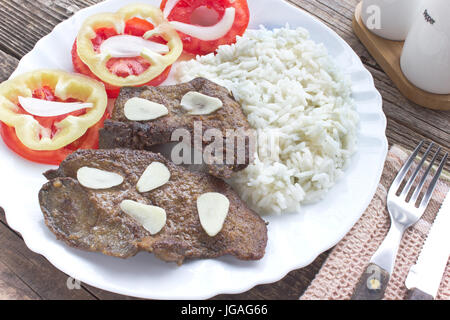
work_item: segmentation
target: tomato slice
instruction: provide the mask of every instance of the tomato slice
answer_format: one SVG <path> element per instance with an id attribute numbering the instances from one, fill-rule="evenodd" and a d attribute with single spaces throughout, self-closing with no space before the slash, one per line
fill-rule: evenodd
<path id="1" fill-rule="evenodd" d="M 150 65 L 148 61 L 141 57 L 133 57 L 131 58 L 112 58 L 108 60 L 107 67 L 109 71 L 120 77 L 127 77 L 131 75 L 139 75 L 149 68 Z M 75 71 L 95 79 L 102 82 L 105 86 L 106 91 L 109 98 L 117 98 L 120 92 L 120 87 L 114 86 L 99 79 L 80 58 L 77 52 L 77 44 L 75 39 L 72 49 L 72 60 Z M 155 29 L 151 23 L 144 19 L 134 17 L 126 22 L 124 32 L 126 34 L 142 37 L 147 31 Z M 113 28 L 101 28 L 96 30 L 96 37 L 92 41 L 95 50 L 97 51 L 105 40 L 118 34 Z M 172 66 L 168 66 L 160 75 L 141 86 L 157 86 L 166 80 L 169 75 Z M 161 43 L 167 43 L 163 38 L 155 36 L 149 39 L 149 40 Z"/>
<path id="2" fill-rule="evenodd" d="M 220 21 L 224 15 L 227 8 L 235 7 L 235 20 L 229 32 L 224 36 L 218 39 L 207 41 L 199 39 L 179 31 L 178 32 L 183 43 L 183 50 L 189 53 L 203 55 L 213 52 L 221 45 L 231 44 L 236 42 L 236 37 L 243 35 L 248 26 L 250 17 L 247 0 L 179 0 L 170 12 L 166 18 L 170 21 L 176 21 L 188 24 L 201 25 L 196 20 L 201 15 L 198 10 L 207 8 L 216 12 L 216 20 Z M 169 0 L 163 0 L 160 7 L 163 12 Z"/>
<path id="3" fill-rule="evenodd" d="M 39 151 L 30 149 L 23 145 L 16 135 L 14 127 L 10 127 L 0 121 L 0 134 L 7 146 L 14 152 L 24 158 L 31 161 L 44 164 L 58 165 L 71 153 L 78 149 L 98 149 L 99 131 L 103 126 L 104 118 L 87 130 L 83 136 L 70 144 L 60 149 L 53 151 Z"/>
<path id="4" fill-rule="evenodd" d="M 18 109 L 16 112 L 19 114 L 26 114 L 31 115 L 38 121 L 40 125 L 51 130 L 51 136 L 52 138 L 57 131 L 56 124 L 65 118 L 70 115 L 75 116 L 80 116 L 86 113 L 86 109 L 82 109 L 65 114 L 57 116 L 51 117 L 42 117 L 33 115 L 24 110 L 20 104 L 18 104 Z M 33 90 L 32 97 L 38 99 L 50 101 L 61 102 L 82 102 L 75 99 L 62 100 L 56 97 L 53 92 L 51 88 L 45 85 L 44 87 Z"/>
<path id="5" fill-rule="evenodd" d="M 17 136 L 14 127 L 11 127 L 0 121 L 0 133 L 6 145 L 13 151 L 22 157 L 31 161 L 40 163 L 57 165 L 76 149 L 98 149 L 99 129 L 103 127 L 104 120 L 109 117 L 109 111 L 107 110 L 101 120 L 88 129 L 85 134 L 78 139 L 66 146 L 57 150 L 48 151 L 36 150 L 30 149 L 21 142 Z M 62 115 L 53 117 L 43 117 L 33 116 L 43 127 L 52 129 L 52 135 L 57 129 L 54 124 L 70 115 L 79 116 L 86 113 L 86 108 Z M 76 102 L 76 99 L 62 100 L 56 97 L 52 89 L 47 86 L 42 86 L 44 87 L 33 90 L 33 98 L 50 101 L 63 102 Z M 18 113 L 25 114 L 30 114 L 19 105 Z"/>
<path id="6" fill-rule="evenodd" d="M 136 17 L 134 17 L 126 22 L 124 33 L 127 34 L 142 37 L 147 31 L 152 30 L 154 29 L 154 25 L 147 21 L 147 20 Z"/>

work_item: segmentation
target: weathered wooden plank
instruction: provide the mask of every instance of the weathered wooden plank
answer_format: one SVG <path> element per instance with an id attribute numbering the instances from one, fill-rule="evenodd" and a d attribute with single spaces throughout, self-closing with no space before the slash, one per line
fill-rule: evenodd
<path id="1" fill-rule="evenodd" d="M 283 293 L 293 299 L 298 298 L 299 292 L 306 289 L 307 285 L 312 278 L 324 258 L 316 264 L 316 268 L 312 268 L 311 271 L 307 270 L 294 271 L 288 275 L 282 280 L 277 283 Z M 14 48 L 16 56 L 21 56 L 31 49 L 35 42 L 41 37 L 51 31 L 52 25 L 48 23 L 50 21 L 56 24 L 59 20 L 55 19 L 55 15 L 45 16 L 44 13 L 51 10 L 44 9 L 40 16 L 44 16 L 48 19 L 44 22 L 37 20 L 33 20 L 28 26 L 32 28 L 33 32 L 25 36 L 25 39 L 28 43 L 17 48 L 11 40 L 10 48 Z M 275 298 L 279 297 L 279 290 L 275 289 L 271 289 L 271 285 L 263 285 L 255 288 L 246 293 L 238 295 L 222 295 L 221 298 L 227 297 L 228 299 L 241 298 L 255 298 L 262 299 L 271 297 Z M 86 288 L 94 295 L 102 299 L 111 299 L 124 298 L 122 296 L 107 292 L 86 285 L 82 285 Z M 30 10 L 39 10 L 39 8 L 27 6 L 26 1 L 19 1 L 23 3 L 21 7 Z M 11 26 L 18 30 L 20 23 L 17 23 L 17 15 L 15 15 L 16 20 L 11 20 Z M 12 71 L 11 62 L 5 70 Z M 24 40 L 21 36 L 18 42 L 23 44 Z M 14 5 L 18 4 L 15 0 L 10 2 Z M 8 76 L 8 72 L 5 71 L 4 79 Z M 289 288 L 291 290 L 285 290 Z"/>
<path id="2" fill-rule="evenodd" d="M 294 4 L 313 14 L 335 30 L 340 36 L 344 38 L 360 56 L 373 73 L 376 83 L 385 99 L 393 105 L 401 109 L 391 108 L 385 110 L 388 117 L 402 117 L 402 121 L 397 121 L 424 136 L 429 137 L 444 146 L 448 146 L 450 138 L 446 124 L 450 119 L 450 113 L 436 112 L 426 110 L 409 102 L 402 96 L 383 72 L 379 68 L 365 48 L 354 35 L 350 23 L 357 0 L 335 1 L 321 0 L 323 1 L 289 0 Z M 13 15 L 7 20 L 4 27 L 13 30 L 22 28 L 25 18 L 30 21 L 27 26 L 27 34 L 19 36 L 22 51 L 31 49 L 30 43 L 34 44 L 38 39 L 49 32 L 55 24 L 68 17 L 71 13 L 79 8 L 92 4 L 98 1 L 77 1 L 71 2 L 72 7 L 67 11 L 69 1 L 44 1 L 7 0 L 1 3 L 6 7 L 5 14 Z M 16 56 L 25 53 L 14 49 L 14 43 L 10 43 Z M 403 146 L 410 147 L 407 141 L 400 141 Z M 15 10 L 18 6 L 22 9 L 20 14 Z M 390 131 L 396 131 L 398 128 L 389 128 Z M 6 32 L 0 32 L 1 37 Z M 406 111 L 397 112 L 402 109 Z M 8 45 L 7 41 L 4 45 Z M 392 110 L 392 114 L 388 113 Z"/>
<path id="3" fill-rule="evenodd" d="M 104 300 L 121 300 L 125 299 L 129 300 L 134 298 L 121 295 L 102 290 L 88 285 L 84 283 L 81 283 L 81 291 L 86 291 L 83 294 L 87 293 L 86 299 L 94 298 Z M 68 277 L 68 276 L 61 272 L 52 265 L 43 257 L 30 251 L 27 247 L 25 252 L 39 261 L 44 260 L 46 265 L 42 266 L 46 273 L 51 274 L 62 274 L 66 282 Z M 7 224 L 4 212 L 0 206 L 0 233 L 1 231 L 1 224 L 3 224 L 8 230 L 16 235 L 18 239 L 10 238 L 11 241 L 18 241 L 18 246 L 22 246 L 24 243 L 22 239 L 20 234 L 11 229 Z M 71 296 L 67 297 L 65 290 L 61 290 L 63 294 L 57 299 L 71 299 Z M 0 273 L 0 280 L 2 279 L 2 275 Z M 39 294 L 38 290 L 35 294 Z M 2 247 L 0 244 L 0 251 Z M 1 284 L 0 289 L 1 291 Z M 1 294 L 0 297 L 1 300 Z"/>
<path id="4" fill-rule="evenodd" d="M 316 17 L 333 30 L 349 44 L 358 54 L 363 62 L 364 63 L 374 68 L 380 68 L 376 62 L 366 50 L 360 41 L 354 36 L 350 21 L 351 21 L 352 16 L 349 11 L 335 10 L 329 7 L 328 3 L 344 3 L 351 2 L 351 0 L 341 1 L 324 1 L 325 4 L 319 1 L 299 0 L 286 0 L 289 2 L 297 6 Z"/>
<path id="5" fill-rule="evenodd" d="M 95 297 L 82 288 L 80 289 L 69 290 L 67 283 L 68 276 L 56 269 L 43 257 L 30 251 L 22 240 L 13 232 L 0 222 L 0 260 L 13 274 L 27 285 L 39 298 L 46 299 L 95 299 Z M 0 280 L 5 281 L 12 278 L 7 273 L 0 270 Z M 5 221 L 3 210 L 0 210 L 1 221 Z M 37 298 L 28 292 L 30 298 Z M 21 285 L 16 288 L 21 290 Z"/>
<path id="6" fill-rule="evenodd" d="M 384 111 L 388 119 L 387 135 L 390 144 L 398 144 L 409 149 L 413 149 L 417 142 L 424 139 L 433 141 L 448 149 L 450 145 L 450 113 L 446 112 L 426 109 L 407 100 L 397 89 L 387 75 L 383 72 L 353 33 L 351 25 L 351 20 L 353 16 L 354 8 L 359 1 L 357 0 L 333 1 L 322 0 L 313 2 L 305 0 L 288 0 L 311 13 L 315 15 L 339 34 L 355 51 L 359 55 L 366 66 L 372 74 L 377 88 L 383 96 Z M 445 168 L 450 170 L 450 163 Z"/>
<path id="7" fill-rule="evenodd" d="M 2 0 L 0 3 L 0 21 L 3 21 L 0 25 L 0 49 L 18 58 L 21 57 L 32 49 L 37 41 L 51 31 L 55 25 L 64 20 L 80 9 L 94 4 L 101 1 L 99 0 L 40 0 L 36 1 L 32 0 Z"/>
<path id="8" fill-rule="evenodd" d="M 0 51 L 0 83 L 8 79 L 8 78 L 12 72 L 13 72 L 17 65 L 19 60 L 4 52 Z M 0 206 L 0 224 L 2 223 L 7 227 L 9 228 L 4 217 L 4 213 L 2 208 Z M 16 233 L 16 235 L 20 236 Z M 13 232 L 12 230 L 10 229 Z"/>
<path id="9" fill-rule="evenodd" d="M 328 251 L 323 253 L 312 262 L 308 267 L 296 270 L 289 273 L 281 280 L 277 282 L 269 284 L 259 285 L 248 291 L 242 294 L 224 295 L 219 295 L 213 298 L 215 299 L 222 300 L 245 300 L 247 299 L 254 300 L 277 299 L 290 300 L 298 299 L 301 294 L 306 290 L 309 284 L 318 272 L 328 256 L 330 251 Z"/>
<path id="10" fill-rule="evenodd" d="M 220 295 L 213 298 L 223 300 L 259 299 L 297 299 L 300 294 L 305 290 L 318 271 L 328 255 L 328 252 L 321 255 L 307 268 L 296 270 L 291 272 L 281 280 L 272 284 L 260 285 L 242 294 L 228 295 Z M 81 283 L 81 287 L 94 297 L 104 300 L 120 300 L 124 299 L 131 300 L 136 298 L 124 296 L 106 291 Z M 26 247 L 27 255 L 41 257 L 36 260 L 45 260 L 45 271 L 51 274 L 63 274 L 67 282 L 67 276 L 55 268 L 42 257 L 31 252 Z M 23 246 L 23 240 L 16 234 L 17 239 L 12 238 L 9 240 L 20 242 L 15 246 Z M 0 207 L 0 221 L 6 224 L 6 219 Z M 69 299 L 69 297 L 62 295 L 58 299 Z M 30 297 L 37 300 L 40 296 Z M 45 291 L 42 296 L 49 295 Z M 0 281 L 2 278 L 2 274 L 0 271 Z M 0 226 L 0 234 L 2 231 L 2 226 Z M 79 290 L 71 290 L 66 290 L 70 292 Z M 26 298 L 17 296 L 18 299 Z M 0 243 L 0 250 L 2 250 L 2 246 Z M 36 291 L 36 295 L 41 291 Z M 0 290 L 1 288 L 1 280 L 0 282 Z M 12 233 L 12 230 L 7 230 Z M 0 254 L 0 259 L 3 257 Z M 0 235 L 0 242 L 2 240 Z"/>
<path id="11" fill-rule="evenodd" d="M 384 72 L 368 67 L 374 77 L 376 88 L 382 93 L 384 104 L 384 111 L 389 119 L 398 120 L 397 122 L 401 122 L 428 138 L 444 146 L 450 146 L 450 127 L 448 124 L 450 121 L 450 114 L 449 112 L 426 109 L 411 102 L 399 93 L 398 89 L 394 86 L 392 82 Z"/>
<path id="12" fill-rule="evenodd" d="M 137 298 L 136 298 L 118 294 L 103 290 L 97 288 L 86 284 L 82 283 L 82 287 L 98 299 L 103 300 L 142 300 Z"/>
<path id="13" fill-rule="evenodd" d="M 7 80 L 10 75 L 14 70 L 18 64 L 19 60 L 15 58 L 10 55 L 0 51 L 0 82 Z"/>
<path id="14" fill-rule="evenodd" d="M 297 299 L 300 294 L 305 290 L 318 271 L 328 255 L 328 251 L 319 256 L 311 265 L 306 268 L 292 271 L 281 280 L 271 284 L 260 285 L 244 293 L 231 295 L 218 295 L 212 299 L 225 300 L 260 299 Z M 135 298 L 124 296 L 106 291 L 81 283 L 82 288 L 89 292 L 93 296 L 99 299 L 106 300 L 120 300 L 125 299 L 130 300 Z M 51 273 L 62 273 L 49 264 L 47 267 Z M 0 207 L 0 221 L 5 222 L 5 218 Z M 22 242 L 19 236 L 17 236 L 18 241 Z M 36 254 L 30 252 L 31 256 Z M 2 276 L 0 272 L 0 280 Z M 59 297 L 63 299 L 67 297 Z"/>
<path id="15" fill-rule="evenodd" d="M 41 299 L 38 294 L 37 294 L 31 289 L 14 273 L 4 264 L 0 260 L 0 300 L 36 300 Z"/>
<path id="16" fill-rule="evenodd" d="M 339 34 L 358 54 L 374 76 L 376 85 L 384 97 L 384 110 L 388 118 L 387 134 L 390 144 L 397 143 L 410 149 L 414 147 L 417 141 L 425 138 L 433 140 L 448 148 L 450 139 L 448 124 L 450 119 L 450 114 L 436 111 L 426 110 L 407 101 L 392 84 L 390 80 L 379 67 L 364 47 L 354 35 L 351 26 L 351 20 L 353 13 L 353 9 L 359 0 L 346 0 L 342 1 L 320 0 L 315 1 L 303 0 L 289 0 L 317 17 Z M 6 79 L 16 66 L 17 60 L 30 50 L 39 39 L 51 31 L 54 26 L 80 8 L 99 2 L 99 0 L 40 0 L 36 1 L 26 0 L 2 0 L 0 4 L 0 48 L 8 54 L 0 51 L 0 81 Z M 237 295 L 220 295 L 215 298 L 222 299 L 264 299 L 277 298 L 296 299 L 313 277 L 327 255 L 323 254 L 311 265 L 307 268 L 291 272 L 282 280 L 276 283 L 258 286 L 248 292 Z M 18 252 L 24 256 L 34 255 L 40 258 L 33 258 L 44 266 L 42 270 L 43 274 L 49 274 L 60 273 L 42 257 L 31 252 L 25 248 Z M 110 299 L 123 298 L 122 296 L 106 292 L 83 284 L 90 299 L 94 296 L 103 299 Z M 35 289 L 40 295 L 43 289 L 43 297 L 55 296 L 54 281 L 51 281 L 51 287 L 39 285 L 29 286 L 31 292 L 25 293 L 32 298 L 40 298 L 32 295 Z M 0 229 L 0 233 L 9 232 L 10 237 L 15 236 L 24 248 L 22 240 L 10 230 L 6 228 Z M 23 283 L 28 284 L 27 277 L 23 277 Z M 20 272 L 26 272 L 28 268 L 23 268 Z M 5 219 L 0 213 L 0 221 Z M 11 247 L 21 247 L 17 243 Z"/>

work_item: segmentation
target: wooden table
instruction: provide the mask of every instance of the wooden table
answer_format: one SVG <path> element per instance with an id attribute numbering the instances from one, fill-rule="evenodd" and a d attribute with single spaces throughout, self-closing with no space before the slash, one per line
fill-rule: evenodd
<path id="1" fill-rule="evenodd" d="M 373 75 L 376 86 L 383 96 L 384 111 L 388 119 L 387 134 L 390 145 L 398 144 L 410 150 L 422 139 L 431 140 L 448 149 L 450 144 L 450 113 L 428 110 L 409 102 L 404 98 L 355 36 L 352 30 L 351 23 L 354 9 L 359 0 L 289 0 L 294 4 L 317 17 L 334 30 L 356 51 L 367 68 Z M 20 235 L 8 227 L 4 214 L 0 209 L 0 299 L 123 299 L 127 297 L 107 292 L 81 283 L 81 289 L 69 290 L 67 286 L 68 276 L 56 269 L 43 257 L 30 251 L 25 245 Z M 7 79 L 23 56 L 32 49 L 37 41 L 52 30 L 54 26 L 81 8 L 100 2 L 99 0 L 1 0 L 0 5 L 0 82 Z M 307 268 L 293 271 L 276 283 L 258 286 L 244 293 L 236 295 L 219 295 L 217 299 L 297 299 L 307 287 L 327 257 L 327 253 L 323 253 Z"/>

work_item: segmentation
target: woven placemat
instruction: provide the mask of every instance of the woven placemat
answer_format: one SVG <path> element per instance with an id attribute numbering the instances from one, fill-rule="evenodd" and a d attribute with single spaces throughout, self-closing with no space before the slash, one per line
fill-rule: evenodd
<path id="1" fill-rule="evenodd" d="M 361 218 L 344 238 L 333 249 L 318 273 L 308 288 L 300 298 L 302 300 L 350 299 L 356 285 L 360 277 L 365 270 L 371 257 L 386 236 L 390 225 L 390 221 L 386 206 L 386 196 L 392 182 L 402 165 L 408 157 L 407 153 L 397 146 L 393 146 L 388 153 L 381 180 L 373 200 Z M 450 181 L 447 176 L 440 179 L 429 205 L 421 219 L 413 226 L 406 231 L 402 240 L 397 257 L 394 270 L 385 293 L 384 299 L 404 299 L 408 293 L 404 283 L 410 268 L 416 261 L 431 226 L 445 196 L 450 188 Z M 436 299 L 443 300 L 450 300 L 450 261 L 449 261 Z"/>

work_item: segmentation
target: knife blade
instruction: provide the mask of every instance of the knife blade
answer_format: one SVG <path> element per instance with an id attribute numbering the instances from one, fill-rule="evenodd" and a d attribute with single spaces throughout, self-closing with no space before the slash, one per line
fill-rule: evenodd
<path id="1" fill-rule="evenodd" d="M 450 198 L 447 194 L 441 207 L 429 232 L 419 256 L 416 264 L 411 267 L 405 282 L 406 287 L 410 290 L 410 299 L 426 299 L 426 294 L 430 298 L 435 298 L 436 296 L 446 267 L 450 252 Z"/>

